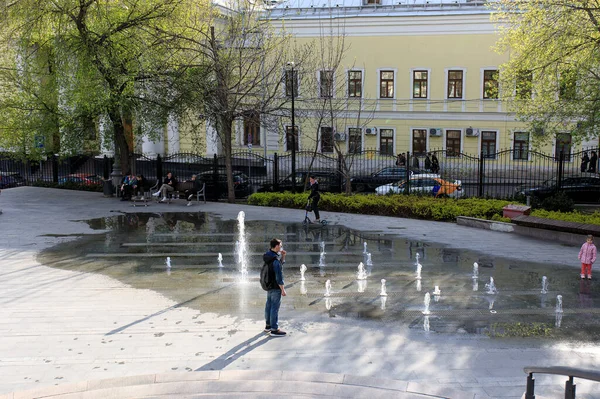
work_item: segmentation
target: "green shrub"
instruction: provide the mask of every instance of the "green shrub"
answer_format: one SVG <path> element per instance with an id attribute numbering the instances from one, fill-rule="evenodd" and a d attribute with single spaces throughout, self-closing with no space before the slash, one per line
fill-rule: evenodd
<path id="1" fill-rule="evenodd" d="M 552 196 L 545 199 L 541 202 L 540 207 L 545 210 L 550 211 L 571 212 L 574 208 L 574 203 L 572 199 L 568 197 L 566 193 L 562 192 L 558 192 Z"/>

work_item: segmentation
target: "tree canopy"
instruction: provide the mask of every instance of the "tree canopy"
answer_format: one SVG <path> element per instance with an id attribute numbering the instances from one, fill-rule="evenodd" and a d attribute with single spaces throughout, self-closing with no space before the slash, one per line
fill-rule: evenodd
<path id="1" fill-rule="evenodd" d="M 500 78 L 502 97 L 508 101 L 519 119 L 529 123 L 532 131 L 539 137 L 553 137 L 558 133 L 571 133 L 576 140 L 598 136 L 600 124 L 600 0 L 499 0 L 491 5 L 495 10 L 494 19 L 498 22 L 501 37 L 497 44 L 497 51 L 508 55 L 508 60 L 501 68 Z"/>

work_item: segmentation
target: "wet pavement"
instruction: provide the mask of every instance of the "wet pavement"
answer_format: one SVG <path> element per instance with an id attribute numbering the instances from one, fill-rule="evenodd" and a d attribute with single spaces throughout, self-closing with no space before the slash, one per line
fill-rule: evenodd
<path id="1" fill-rule="evenodd" d="M 520 397 L 525 387 L 524 366 L 569 366 L 595 369 L 599 366 L 598 330 L 599 289 L 596 281 L 579 281 L 576 248 L 506 233 L 478 230 L 452 224 L 384 217 L 325 213 L 329 226 L 301 226 L 305 211 L 210 203 L 185 207 L 184 201 L 138 208 L 94 193 L 24 187 L 2 191 L 0 198 L 0 274 L 3 278 L 0 317 L 0 393 L 89 380 L 154 373 L 228 370 L 276 370 L 343 374 L 403 381 L 474 393 L 482 397 Z M 282 326 L 290 335 L 282 340 L 270 339 L 261 334 L 264 294 L 257 282 L 260 255 L 273 235 L 281 237 L 289 254 L 285 272 L 289 296 L 282 301 Z M 248 280 L 241 283 L 234 250 L 238 232 L 236 219 L 240 210 L 245 211 L 250 257 Z M 566 378 L 539 376 L 535 387 L 537 395 L 559 395 Z M 578 397 L 600 397 L 600 385 L 578 380 Z M 366 284 L 355 280 L 358 262 L 367 263 L 364 242 L 371 256 Z M 430 316 L 423 315 L 425 292 L 432 292 L 439 285 L 442 294 L 430 297 Z M 541 294 L 541 276 L 548 276 L 548 294 Z M 556 313 L 556 295 L 563 295 L 563 313 Z M 332 281 L 331 297 L 323 297 L 325 280 Z M 306 281 L 300 281 L 299 265 L 307 264 Z M 421 279 L 416 278 L 416 253 L 422 266 Z M 487 294 L 490 276 L 499 292 Z M 386 280 L 387 296 L 380 296 L 382 278 Z M 473 262 L 479 263 L 478 278 L 473 280 Z M 218 267 L 217 254 L 223 253 L 223 268 Z M 166 268 L 165 257 L 171 257 L 171 269 Z M 321 242 L 326 250 L 321 263 Z"/>

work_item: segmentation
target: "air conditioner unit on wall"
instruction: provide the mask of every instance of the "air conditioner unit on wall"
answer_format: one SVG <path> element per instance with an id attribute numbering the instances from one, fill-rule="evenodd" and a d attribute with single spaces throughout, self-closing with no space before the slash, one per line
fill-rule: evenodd
<path id="1" fill-rule="evenodd" d="M 335 133 L 334 136 L 334 140 L 339 141 L 345 141 L 346 139 L 346 134 L 344 133 Z"/>
<path id="2" fill-rule="evenodd" d="M 365 134 L 370 135 L 376 135 L 377 133 L 377 128 L 375 127 L 371 127 L 373 128 L 366 128 L 365 130 Z"/>
<path id="3" fill-rule="evenodd" d="M 440 128 L 430 128 L 429 131 L 430 136 L 441 136 L 442 134 L 442 129 Z"/>
<path id="4" fill-rule="evenodd" d="M 466 136 L 473 137 L 478 137 L 480 133 L 480 130 L 475 128 L 469 127 L 465 129 L 466 135 Z"/>

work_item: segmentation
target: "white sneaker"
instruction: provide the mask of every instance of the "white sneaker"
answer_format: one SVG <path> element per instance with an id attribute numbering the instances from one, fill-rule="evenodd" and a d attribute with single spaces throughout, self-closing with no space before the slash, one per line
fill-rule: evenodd
<path id="1" fill-rule="evenodd" d="M 188 205 L 188 207 L 192 205 L 192 202 L 188 202 L 186 205 L 187 207 Z"/>
<path id="2" fill-rule="evenodd" d="M 167 198 L 165 197 L 163 197 L 160 202 L 166 202 L 167 200 Z"/>
<path id="3" fill-rule="evenodd" d="M 158 192 L 152 194 L 153 197 L 158 197 L 160 194 L 159 190 Z"/>

